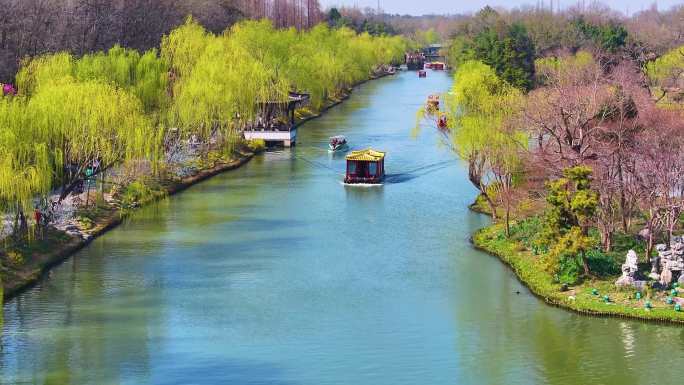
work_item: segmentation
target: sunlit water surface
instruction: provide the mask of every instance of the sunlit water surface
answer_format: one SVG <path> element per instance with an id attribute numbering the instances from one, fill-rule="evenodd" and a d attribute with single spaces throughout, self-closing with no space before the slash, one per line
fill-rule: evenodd
<path id="1" fill-rule="evenodd" d="M 681 378 L 684 361 L 684 328 L 622 320 L 589 318 L 552 308 L 532 296 L 498 260 L 471 248 L 468 236 L 488 220 L 466 209 L 475 196 L 464 169 L 432 129 L 412 134 L 416 111 L 430 93 L 447 91 L 452 81 L 448 74 L 432 72 L 423 80 L 412 72 L 368 83 L 357 89 L 349 101 L 301 127 L 297 148 L 261 155 L 239 170 L 221 175 L 139 212 L 125 224 L 102 237 L 53 272 L 42 284 L 6 304 L 0 356 L 0 384 L 267 384 L 298 385 L 352 384 L 356 385 L 481 384 L 673 384 Z M 353 149 L 369 147 L 387 151 L 388 183 L 382 187 L 357 188 L 343 186 L 344 156 L 331 156 L 326 149 L 328 136 L 346 134 Z"/>

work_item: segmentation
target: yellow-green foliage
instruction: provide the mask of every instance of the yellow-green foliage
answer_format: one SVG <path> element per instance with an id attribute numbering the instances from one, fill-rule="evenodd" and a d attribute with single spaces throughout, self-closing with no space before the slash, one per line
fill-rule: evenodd
<path id="1" fill-rule="evenodd" d="M 23 265 L 25 261 L 23 256 L 21 252 L 15 251 L 8 251 L 7 254 L 7 258 L 9 263 L 14 266 L 18 266 Z"/>
<path id="2" fill-rule="evenodd" d="M 30 211 L 35 196 L 47 194 L 53 187 L 54 182 L 62 173 L 66 164 L 83 164 L 98 158 L 103 165 L 129 159 L 154 158 L 159 140 L 159 134 L 144 114 L 140 101 L 133 95 L 113 85 L 93 80 L 81 82 L 67 76 L 59 80 L 49 81 L 34 88 L 32 97 L 0 98 L 0 205 L 4 212 L 17 210 Z"/>
<path id="3" fill-rule="evenodd" d="M 655 84 L 661 84 L 670 80 L 675 80 L 679 78 L 684 71 L 684 55 L 681 54 L 684 52 L 684 46 L 681 46 L 670 51 L 656 60 L 646 64 L 646 72 L 650 80 Z"/>
<path id="4" fill-rule="evenodd" d="M 52 170 L 51 148 L 48 143 L 49 133 L 37 131 L 34 125 L 23 98 L 0 98 L 0 211 L 9 212 L 19 209 L 30 210 L 33 198 L 37 195 L 47 193 L 51 188 Z"/>
<path id="5" fill-rule="evenodd" d="M 559 57 L 544 57 L 535 60 L 535 71 L 538 84 L 547 84 L 550 78 L 562 81 L 565 79 L 576 79 L 584 73 L 591 73 L 597 64 L 592 54 L 586 51 L 578 51 L 575 55 L 571 55 Z"/>
<path id="6" fill-rule="evenodd" d="M 413 36 L 413 40 L 417 43 L 419 47 L 425 47 L 429 45 L 437 43 L 440 41 L 440 35 L 436 32 L 434 28 L 431 28 L 426 30 L 417 30 Z"/>
<path id="7" fill-rule="evenodd" d="M 678 93 L 674 95 L 670 94 L 667 98 L 662 98 L 663 103 L 671 103 L 674 101 L 681 102 L 682 94 L 681 90 L 684 86 L 684 55 L 681 54 L 684 52 L 684 45 L 670 51 L 656 60 L 647 63 L 645 70 L 652 88 L 656 91 L 662 91 L 662 94 L 657 96 L 664 96 L 673 89 L 678 90 Z"/>
<path id="8" fill-rule="evenodd" d="M 147 200 L 151 199 L 154 193 L 152 189 L 143 182 L 141 181 L 135 181 L 127 185 L 121 196 L 121 202 L 124 207 L 133 207 L 138 205 L 142 203 Z"/>
<path id="9" fill-rule="evenodd" d="M 214 36 L 191 19 L 163 39 L 161 54 L 170 64 L 178 79 L 174 87 L 175 98 L 170 118 L 172 122 L 193 133 L 207 134 L 208 130 L 218 127 L 228 129 L 233 126 L 232 120 L 238 116 L 242 122 L 256 115 L 257 103 L 267 101 L 286 101 L 288 90 L 311 92 L 311 102 L 316 109 L 320 108 L 332 93 L 366 79 L 377 65 L 399 61 L 406 47 L 406 41 L 400 37 L 373 37 L 367 34 L 357 34 L 347 28 L 331 29 L 322 24 L 308 31 L 298 31 L 294 29 L 277 30 L 269 21 L 245 21 L 237 24 L 220 36 Z"/>
<path id="10" fill-rule="evenodd" d="M 253 139 L 248 142 L 248 146 L 251 151 L 255 153 L 259 153 L 264 151 L 266 147 L 266 142 L 262 139 Z"/>
<path id="11" fill-rule="evenodd" d="M 463 159 L 470 159 L 474 157 L 481 157 L 494 160 L 494 156 L 511 157 L 511 161 L 517 159 L 515 152 L 505 150 L 517 145 L 524 146 L 526 141 L 523 134 L 514 130 L 507 130 L 504 126 L 508 119 L 521 109 L 522 95 L 520 91 L 500 79 L 492 68 L 478 61 L 467 61 L 460 66 L 456 74 L 456 79 L 452 92 L 446 98 L 449 127 L 453 133 L 456 148 Z M 486 151 L 490 153 L 487 157 L 481 155 Z"/>
<path id="12" fill-rule="evenodd" d="M 138 51 L 126 49 L 119 46 L 115 46 L 108 51 L 89 54 L 77 59 L 66 53 L 41 56 L 27 62 L 21 69 L 17 76 L 17 82 L 22 95 L 33 95 L 42 87 L 56 84 L 63 84 L 81 81 L 97 80 L 106 83 L 111 83 L 130 92 L 139 98 L 148 113 L 167 105 L 168 65 L 159 58 L 156 50 L 151 50 L 141 55 Z"/>
<path id="13" fill-rule="evenodd" d="M 139 100 L 130 94 L 114 86 L 94 81 L 50 85 L 40 88 L 27 104 L 27 111 L 37 132 L 45 133 L 51 147 L 55 149 L 56 155 L 63 156 L 64 161 L 79 164 L 88 159 L 99 159 L 102 164 L 109 164 L 118 160 L 135 159 L 152 156 L 156 148 L 155 144 L 157 135 L 153 127 L 143 113 Z"/>
<path id="14" fill-rule="evenodd" d="M 97 52 L 78 58 L 64 52 L 39 56 L 25 61 L 16 77 L 19 93 L 17 97 L 0 97 L 0 212 L 30 212 L 34 198 L 46 195 L 61 182 L 66 166 L 84 167 L 95 159 L 106 165 L 129 160 L 156 160 L 164 135 L 163 126 L 176 126 L 184 136 L 197 135 L 204 139 L 217 138 L 223 155 L 229 155 L 236 141 L 236 129 L 255 117 L 259 107 L 270 101 L 286 102 L 291 90 L 311 92 L 313 108 L 319 108 L 338 91 L 368 78 L 377 65 L 399 61 L 407 43 L 402 37 L 373 37 L 367 34 L 358 35 L 348 28 L 333 29 L 320 25 L 308 31 L 278 30 L 268 21 L 243 21 L 220 35 L 213 35 L 189 17 L 186 23 L 163 38 L 160 49 L 142 53 L 116 46 L 105 52 Z"/>

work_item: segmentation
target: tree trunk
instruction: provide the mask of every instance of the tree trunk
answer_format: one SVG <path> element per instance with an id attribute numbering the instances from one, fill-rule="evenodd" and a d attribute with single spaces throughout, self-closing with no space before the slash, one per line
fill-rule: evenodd
<path id="1" fill-rule="evenodd" d="M 491 215 L 493 220 L 498 220 L 497 216 L 495 203 L 493 201 L 485 191 L 484 193 L 484 187 L 480 189 L 481 194 L 485 199 L 487 202 L 489 206 L 491 211 Z"/>
<path id="2" fill-rule="evenodd" d="M 25 235 L 28 234 L 28 225 L 25 214 L 24 214 L 23 210 L 19 210 L 19 226 L 21 235 Z"/>
<path id="3" fill-rule="evenodd" d="M 505 217 L 505 226 L 506 236 L 507 238 L 510 237 L 510 203 L 507 202 L 506 206 Z"/>
<path id="4" fill-rule="evenodd" d="M 590 274 L 590 270 L 589 268 L 587 259 L 584 251 L 582 252 L 581 253 L 582 263 L 583 265 L 584 275 L 588 277 Z"/>
<path id="5" fill-rule="evenodd" d="M 650 260 L 653 249 L 653 232 L 650 228 L 652 226 L 649 226 L 649 232 L 648 238 L 647 245 L 646 253 L 647 261 Z"/>
<path id="6" fill-rule="evenodd" d="M 606 230 L 602 232 L 604 252 L 610 252 L 612 248 L 612 235 L 610 231 Z"/>
<path id="7" fill-rule="evenodd" d="M 620 206 L 623 232 L 627 233 L 629 229 L 629 225 L 628 218 L 631 214 L 627 212 L 626 195 L 625 197 L 623 174 L 621 158 L 617 163 L 618 169 L 618 185 L 620 192 Z"/>

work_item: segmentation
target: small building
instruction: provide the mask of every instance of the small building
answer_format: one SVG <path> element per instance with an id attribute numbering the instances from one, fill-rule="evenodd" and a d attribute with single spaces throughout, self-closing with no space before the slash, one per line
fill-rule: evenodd
<path id="1" fill-rule="evenodd" d="M 424 53 L 416 51 L 418 52 L 407 52 L 405 55 L 405 62 L 407 69 L 412 71 L 415 70 L 420 70 L 424 68 L 425 58 Z"/>
<path id="2" fill-rule="evenodd" d="M 384 161 L 385 157 L 385 153 L 371 149 L 365 149 L 367 150 L 353 151 L 346 156 L 347 167 L 346 170 L 345 183 L 350 184 L 379 184 L 384 180 L 385 174 Z"/>
<path id="3" fill-rule="evenodd" d="M 259 112 L 255 120 L 247 124 L 243 131 L 244 136 L 246 140 L 261 139 L 268 143 L 282 144 L 285 148 L 295 145 L 296 141 L 297 130 L 295 126 L 295 110 L 305 106 L 309 103 L 310 97 L 308 94 L 290 92 L 287 101 L 272 101 L 264 102 L 259 104 Z"/>
<path id="4" fill-rule="evenodd" d="M 442 50 L 443 46 L 440 44 L 432 44 L 424 48 L 423 51 L 424 56 L 428 59 L 432 59 L 436 58 L 440 56 L 440 51 Z"/>

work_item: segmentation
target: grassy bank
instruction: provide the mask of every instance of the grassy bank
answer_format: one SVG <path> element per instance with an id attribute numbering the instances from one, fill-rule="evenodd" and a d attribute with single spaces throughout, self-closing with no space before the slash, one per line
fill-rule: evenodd
<path id="1" fill-rule="evenodd" d="M 587 315 L 636 318 L 644 320 L 679 323 L 684 323 L 684 312 L 676 312 L 671 304 L 666 303 L 669 292 L 659 292 L 651 289 L 641 292 L 642 298 L 637 300 L 635 289 L 619 289 L 613 284 L 618 276 L 597 277 L 585 280 L 573 286 L 568 287 L 566 291 L 561 291 L 561 284 L 554 282 L 554 277 L 543 269 L 540 257 L 526 248 L 523 243 L 513 237 L 507 238 L 504 231 L 504 225 L 494 224 L 476 232 L 471 238 L 475 247 L 498 257 L 512 268 L 522 283 L 529 288 L 531 292 L 549 304 Z M 646 308 L 647 302 L 651 304 L 651 309 Z M 680 288 L 678 296 L 684 293 Z M 608 295 L 608 302 L 603 297 Z"/>

